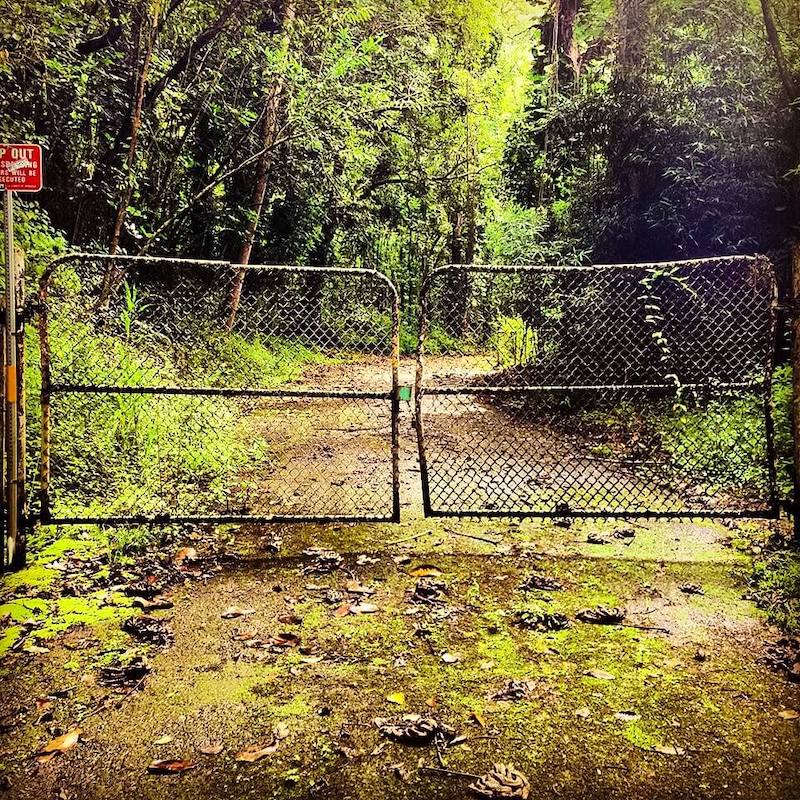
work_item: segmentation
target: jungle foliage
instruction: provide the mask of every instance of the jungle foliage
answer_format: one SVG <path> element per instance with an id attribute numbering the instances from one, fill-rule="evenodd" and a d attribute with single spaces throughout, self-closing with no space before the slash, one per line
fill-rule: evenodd
<path id="1" fill-rule="evenodd" d="M 781 249 L 798 220 L 800 17 L 795 0 L 709 0 L 557 0 L 550 2 L 466 0 L 99 0 L 3 0 L 0 30 L 0 138 L 39 141 L 47 148 L 47 187 L 40 204 L 71 246 L 269 263 L 370 264 L 392 274 L 410 298 L 422 271 L 434 263 L 635 260 Z"/>

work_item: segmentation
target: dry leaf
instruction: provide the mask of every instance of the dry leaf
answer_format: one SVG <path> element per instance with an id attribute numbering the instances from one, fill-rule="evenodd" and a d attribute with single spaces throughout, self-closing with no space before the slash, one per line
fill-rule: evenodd
<path id="1" fill-rule="evenodd" d="M 174 774 L 183 772 L 187 770 L 193 769 L 197 766 L 195 762 L 183 759 L 171 759 L 163 760 L 157 759 L 148 764 L 147 771 L 152 774 Z"/>
<path id="2" fill-rule="evenodd" d="M 581 707 L 575 711 L 575 715 L 581 718 L 586 719 L 590 716 L 591 712 L 588 707 Z"/>
<path id="3" fill-rule="evenodd" d="M 457 663 L 461 658 L 460 654 L 454 654 L 447 652 L 441 655 L 442 662 L 449 664 Z"/>
<path id="4" fill-rule="evenodd" d="M 614 680 L 616 676 L 611 673 L 601 669 L 592 669 L 585 672 L 584 675 L 597 679 L 602 680 Z"/>
<path id="5" fill-rule="evenodd" d="M 670 745 L 657 745 L 652 747 L 652 750 L 661 754 L 668 755 L 681 755 L 685 754 L 685 750 L 681 748 Z"/>
<path id="6" fill-rule="evenodd" d="M 391 703 L 399 705 L 404 705 L 406 701 L 405 696 L 403 692 L 395 692 L 387 695 L 386 700 Z"/>
<path id="7" fill-rule="evenodd" d="M 199 752 L 205 755 L 216 755 L 222 752 L 224 748 L 223 744 L 220 742 L 208 742 L 199 746 L 198 749 Z"/>
<path id="8" fill-rule="evenodd" d="M 434 565 L 428 564 L 422 564 L 410 570 L 409 574 L 414 577 L 437 577 L 442 575 L 442 571 Z"/>
<path id="9" fill-rule="evenodd" d="M 43 748 L 38 751 L 38 755 L 43 756 L 51 756 L 57 753 L 63 753 L 73 748 L 79 740 L 82 733 L 82 729 L 77 727 L 71 729 L 64 734 L 51 740 Z"/>
<path id="10" fill-rule="evenodd" d="M 320 655 L 311 655 L 307 656 L 300 657 L 300 662 L 304 664 L 313 664 L 322 662 L 324 660 L 324 656 Z"/>
<path id="11" fill-rule="evenodd" d="M 221 617 L 224 619 L 231 619 L 250 615 L 255 613 L 255 609 L 251 608 L 242 608 L 235 606 L 231 606 L 221 613 Z"/>
<path id="12" fill-rule="evenodd" d="M 366 614 L 375 613 L 380 609 L 377 605 L 370 603 L 359 603 L 350 607 L 350 613 L 357 615 L 360 614 Z"/>
<path id="13" fill-rule="evenodd" d="M 481 728 L 487 728 L 487 723 L 485 718 L 480 712 L 474 711 L 470 714 L 470 718 L 476 722 Z"/>
<path id="14" fill-rule="evenodd" d="M 800 714 L 797 710 L 791 709 L 785 709 L 778 712 L 779 717 L 785 720 L 794 720 L 800 718 Z"/>
<path id="15" fill-rule="evenodd" d="M 248 762 L 250 763 L 258 761 L 266 756 L 275 753 L 278 747 L 278 741 L 274 740 L 263 746 L 259 745 L 250 745 L 243 750 L 235 754 L 234 759 L 237 761 Z"/>
<path id="16" fill-rule="evenodd" d="M 346 591 L 354 594 L 371 595 L 375 594 L 375 590 L 364 586 L 359 580 L 349 580 L 346 584 Z"/>
<path id="17" fill-rule="evenodd" d="M 192 547 L 182 547 L 175 553 L 174 562 L 177 565 L 181 565 L 188 561 L 194 561 L 198 559 L 197 551 Z"/>
<path id="18" fill-rule="evenodd" d="M 624 710 L 626 711 L 621 711 L 614 714 L 615 718 L 621 721 L 628 722 L 632 722 L 637 721 L 641 718 L 639 714 L 632 710 Z"/>
<path id="19" fill-rule="evenodd" d="M 334 617 L 342 617 L 347 616 L 350 612 L 352 607 L 350 603 L 345 603 L 337 608 L 334 612 Z"/>
<path id="20" fill-rule="evenodd" d="M 173 741 L 173 737 L 169 735 L 164 735 L 157 739 L 152 743 L 155 745 L 165 745 Z"/>

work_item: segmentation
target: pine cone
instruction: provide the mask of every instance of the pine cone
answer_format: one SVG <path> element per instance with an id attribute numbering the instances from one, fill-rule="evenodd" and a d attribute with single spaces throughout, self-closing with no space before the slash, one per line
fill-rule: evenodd
<path id="1" fill-rule="evenodd" d="M 378 725 L 380 734 L 403 744 L 418 745 L 425 745 L 431 743 L 438 735 L 449 741 L 454 735 L 454 731 L 434 718 L 415 715 L 409 715 L 396 723 L 384 722 Z"/>
<path id="2" fill-rule="evenodd" d="M 606 607 L 601 605 L 593 609 L 582 609 L 576 613 L 576 618 L 585 623 L 614 625 L 620 623 L 624 620 L 626 613 L 624 608 L 614 607 Z"/>
<path id="3" fill-rule="evenodd" d="M 516 611 L 514 616 L 516 624 L 524 628 L 541 632 L 558 631 L 563 630 L 569 627 L 569 621 L 565 615 L 558 613 L 541 612 L 525 610 Z"/>
<path id="4" fill-rule="evenodd" d="M 418 581 L 414 590 L 411 596 L 411 601 L 419 603 L 435 603 L 441 600 L 442 596 L 447 590 L 447 586 L 445 582 L 431 577 L 422 577 Z"/>
<path id="5" fill-rule="evenodd" d="M 161 647 L 170 646 L 174 637 L 167 620 L 146 615 L 131 616 L 122 624 L 122 629 L 138 641 L 152 644 Z"/>
<path id="6" fill-rule="evenodd" d="M 530 693 L 532 686 L 532 682 L 516 680 L 513 679 L 508 681 L 502 689 L 490 696 L 490 699 L 494 701 L 516 701 L 525 699 Z"/>
<path id="7" fill-rule="evenodd" d="M 523 591 L 541 590 L 546 591 L 558 591 L 564 588 L 562 583 L 556 579 L 546 575 L 535 573 L 527 578 L 520 588 Z"/>
<path id="8" fill-rule="evenodd" d="M 513 767 L 498 763 L 493 765 L 491 771 L 478 779 L 468 787 L 473 794 L 480 797 L 493 799 L 500 798 L 517 798 L 521 800 L 528 800 L 530 789 L 528 779 L 523 773 L 516 771 Z"/>

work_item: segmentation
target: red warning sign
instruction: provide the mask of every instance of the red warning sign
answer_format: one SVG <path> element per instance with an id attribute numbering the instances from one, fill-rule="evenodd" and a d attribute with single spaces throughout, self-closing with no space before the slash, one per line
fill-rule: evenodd
<path id="1" fill-rule="evenodd" d="M 41 190 L 43 183 L 42 149 L 40 145 L 32 144 L 0 144 L 0 188 L 18 192 L 36 192 Z"/>

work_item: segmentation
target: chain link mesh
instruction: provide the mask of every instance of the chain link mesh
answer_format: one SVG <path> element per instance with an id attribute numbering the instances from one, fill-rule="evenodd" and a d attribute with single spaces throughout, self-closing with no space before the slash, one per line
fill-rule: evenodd
<path id="1" fill-rule="evenodd" d="M 368 270 L 272 266 L 241 267 L 221 262 L 83 255 L 69 257 L 48 270 L 41 283 L 43 515 L 54 519 L 251 518 L 389 518 L 396 513 L 397 449 L 395 412 L 398 324 L 397 295 L 382 275 Z"/>
<path id="2" fill-rule="evenodd" d="M 429 514 L 498 513 L 549 515 L 672 515 L 773 514 L 776 506 L 770 393 L 776 295 L 772 266 L 763 258 L 730 258 L 646 265 L 579 267 L 445 267 L 433 272 L 423 288 L 417 402 L 424 487 Z"/>

